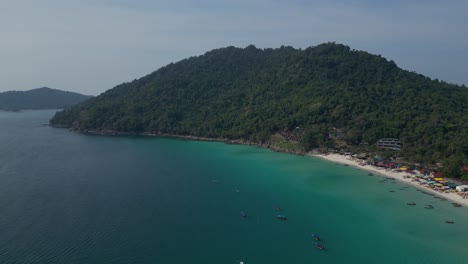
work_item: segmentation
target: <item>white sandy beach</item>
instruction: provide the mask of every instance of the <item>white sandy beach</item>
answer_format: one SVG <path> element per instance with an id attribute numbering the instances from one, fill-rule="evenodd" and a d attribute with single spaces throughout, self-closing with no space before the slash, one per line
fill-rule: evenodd
<path id="1" fill-rule="evenodd" d="M 431 192 L 445 198 L 464 205 L 464 206 L 468 206 L 468 199 L 464 199 L 456 193 L 444 193 L 438 192 L 426 187 L 419 184 L 403 177 L 406 173 L 402 172 L 398 172 L 386 171 L 385 169 L 372 166 L 368 165 L 364 166 L 359 165 L 357 161 L 353 160 L 348 156 L 337 154 L 329 154 L 325 155 L 321 154 L 314 154 L 313 156 L 321 158 L 325 160 L 337 163 L 344 164 L 362 169 L 376 174 L 381 175 L 388 177 L 394 178 L 405 183 L 416 187 L 428 192 Z"/>

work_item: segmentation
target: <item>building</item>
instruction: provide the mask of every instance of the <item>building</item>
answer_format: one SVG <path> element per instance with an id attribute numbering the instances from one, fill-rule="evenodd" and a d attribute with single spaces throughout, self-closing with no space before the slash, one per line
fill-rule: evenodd
<path id="1" fill-rule="evenodd" d="M 401 142 L 398 140 L 400 139 L 390 138 L 382 138 L 377 141 L 377 146 L 381 148 L 395 150 L 400 150 L 401 148 Z"/>
<path id="2" fill-rule="evenodd" d="M 460 192 L 464 192 L 468 191 L 468 185 L 459 185 L 461 186 L 456 186 L 456 190 Z"/>

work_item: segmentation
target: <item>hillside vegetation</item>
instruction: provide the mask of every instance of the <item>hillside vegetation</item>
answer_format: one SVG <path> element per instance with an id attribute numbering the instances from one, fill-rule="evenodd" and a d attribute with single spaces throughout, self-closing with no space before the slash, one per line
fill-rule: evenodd
<path id="1" fill-rule="evenodd" d="M 45 87 L 41 88 L 25 91 L 11 91 L 0 93 L 0 110 L 14 111 L 21 110 L 55 109 L 63 109 L 79 103 L 92 97 L 91 96 L 87 96 L 72 92 L 68 92 Z"/>
<path id="2" fill-rule="evenodd" d="M 186 135 L 215 138 L 239 139 L 262 143 L 276 143 L 306 151 L 314 147 L 357 146 L 364 140 L 372 147 L 379 138 L 400 138 L 403 147 L 400 153 L 408 160 L 420 162 L 435 162 L 453 156 L 465 158 L 468 148 L 468 89 L 429 78 L 419 74 L 400 69 L 393 61 L 362 51 L 351 50 L 348 46 L 332 43 L 327 43 L 301 50 L 288 47 L 273 49 L 260 49 L 250 46 L 243 49 L 231 47 L 213 50 L 201 56 L 189 58 L 166 66 L 140 79 L 119 85 L 97 97 L 57 114 L 51 121 L 52 125 L 71 127 L 83 131 L 87 130 Z M 329 139 L 328 134 L 333 129 L 343 132 L 340 140 Z"/>

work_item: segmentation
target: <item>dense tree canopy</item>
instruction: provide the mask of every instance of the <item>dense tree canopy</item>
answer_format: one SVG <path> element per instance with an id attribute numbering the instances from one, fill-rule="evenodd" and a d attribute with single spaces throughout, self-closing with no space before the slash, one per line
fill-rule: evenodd
<path id="1" fill-rule="evenodd" d="M 465 155 L 468 151 L 468 92 L 466 88 L 431 79 L 419 74 L 400 69 L 393 61 L 362 51 L 353 50 L 346 46 L 333 43 L 327 43 L 302 50 L 284 46 L 278 49 L 257 49 L 253 45 L 243 49 L 231 47 L 210 51 L 201 56 L 189 58 L 166 66 L 140 79 L 119 85 L 97 97 L 57 114 L 50 122 L 54 125 L 71 127 L 82 130 L 110 130 L 137 133 L 150 133 L 188 135 L 250 140 L 258 143 L 269 142 L 276 133 L 302 128 L 303 139 L 298 140 L 304 149 L 335 144 L 326 138 L 330 127 L 339 128 L 343 133 L 344 141 L 357 146 L 363 139 L 372 146 L 379 138 L 390 137 L 400 139 L 403 147 L 401 153 L 407 160 L 431 162 L 438 161 L 454 155 Z"/>

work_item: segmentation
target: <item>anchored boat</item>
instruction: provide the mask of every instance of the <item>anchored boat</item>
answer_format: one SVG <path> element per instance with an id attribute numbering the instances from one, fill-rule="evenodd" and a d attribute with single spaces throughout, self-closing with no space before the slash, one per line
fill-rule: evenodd
<path id="1" fill-rule="evenodd" d="M 322 244 L 318 243 L 315 243 L 316 247 L 321 250 L 325 250 L 325 248 Z"/>
<path id="2" fill-rule="evenodd" d="M 285 215 L 279 214 L 275 216 L 278 220 L 282 220 L 283 221 L 287 220 L 287 217 Z"/>

